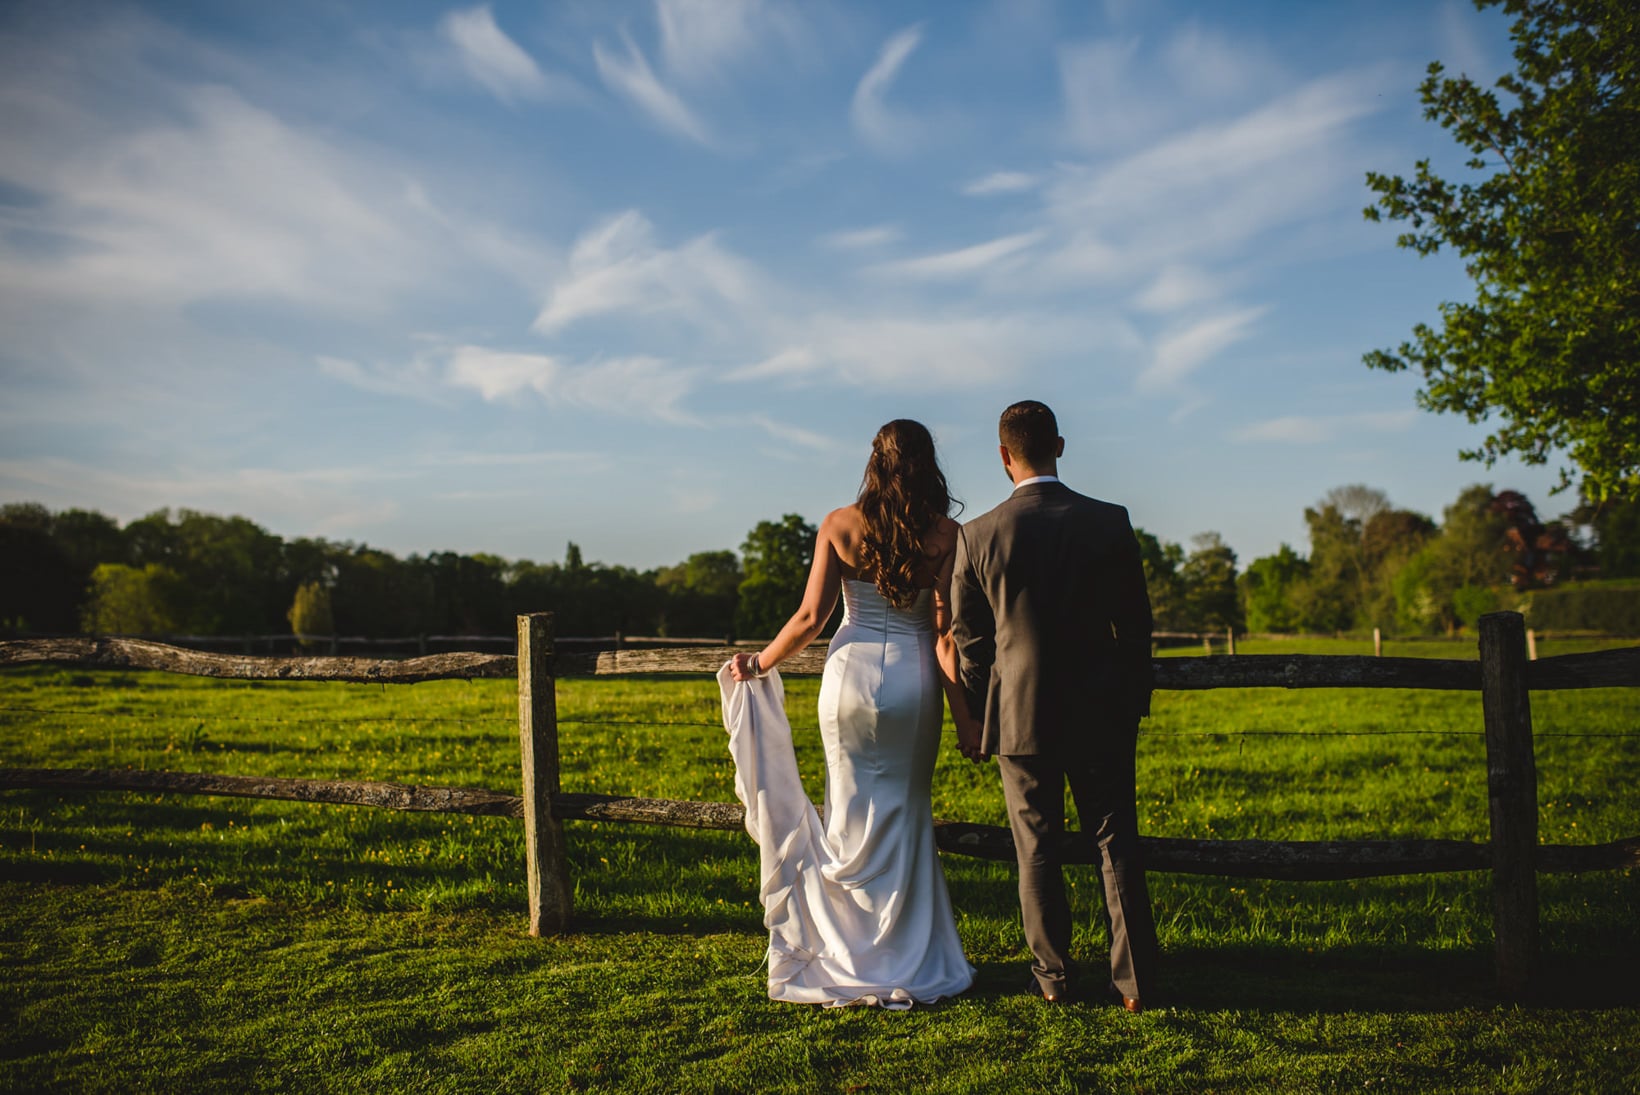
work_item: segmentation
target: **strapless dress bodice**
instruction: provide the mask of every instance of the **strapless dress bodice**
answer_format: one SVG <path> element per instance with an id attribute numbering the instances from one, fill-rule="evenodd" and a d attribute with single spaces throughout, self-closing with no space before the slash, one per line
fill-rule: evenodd
<path id="1" fill-rule="evenodd" d="M 886 634 L 920 635 L 932 633 L 932 589 L 922 589 L 908 609 L 897 608 L 881 595 L 872 582 L 854 579 L 843 579 L 842 587 L 845 614 L 839 629 L 853 627 Z"/>

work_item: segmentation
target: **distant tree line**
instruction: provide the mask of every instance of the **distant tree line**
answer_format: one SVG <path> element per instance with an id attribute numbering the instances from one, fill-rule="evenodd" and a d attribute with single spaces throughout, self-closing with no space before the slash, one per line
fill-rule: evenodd
<path id="1" fill-rule="evenodd" d="M 1311 549 L 1306 557 L 1284 543 L 1275 554 L 1255 559 L 1237 574 L 1235 554 L 1213 532 L 1197 537 L 1189 555 L 1173 544 L 1148 545 L 1140 534 L 1159 628 L 1234 628 L 1263 633 L 1334 633 L 1377 629 L 1396 635 L 1452 634 L 1474 625 L 1482 614 L 1506 608 L 1527 608 L 1568 584 L 1607 579 L 1602 619 L 1585 622 L 1568 610 L 1554 614 L 1554 627 L 1601 628 L 1640 635 L 1640 590 L 1610 580 L 1640 578 L 1640 503 L 1611 499 L 1599 505 L 1586 501 L 1561 518 L 1543 522 L 1523 493 L 1478 484 L 1464 489 L 1437 522 L 1425 514 L 1394 507 L 1384 492 L 1361 484 L 1336 488 L 1304 513 Z"/>
<path id="2" fill-rule="evenodd" d="M 573 541 L 557 563 L 442 551 L 403 558 L 367 545 L 310 538 L 284 539 L 243 517 L 164 509 L 124 524 L 95 511 L 15 503 L 0 506 L 0 628 L 16 633 L 355 635 L 382 638 L 435 634 L 510 635 L 519 613 L 552 610 L 559 635 L 645 634 L 678 637 L 766 637 L 777 631 L 801 598 L 812 556 L 816 529 L 796 513 L 756 524 L 739 548 L 695 553 L 675 565 L 646 570 L 588 561 Z M 1565 585 L 1571 578 L 1640 578 L 1640 503 L 1585 504 L 1559 520 L 1543 523 L 1521 493 L 1471 486 L 1446 508 L 1442 521 L 1392 506 L 1382 491 L 1346 485 L 1304 511 L 1311 545 L 1307 557 L 1286 546 L 1239 569 L 1235 552 L 1213 531 L 1194 537 L 1189 550 L 1137 530 L 1158 631 L 1333 632 L 1381 628 L 1388 634 L 1446 634 L 1471 625 L 1483 612 L 1516 605 L 1528 592 Z M 1606 619 L 1628 619 L 1616 590 L 1596 598 Z M 1561 598 L 1559 620 L 1584 601 Z"/>
<path id="3" fill-rule="evenodd" d="M 224 517 L 184 509 L 158 511 L 124 525 L 94 510 L 53 511 L 33 502 L 0 506 L 0 626 L 10 631 L 227 635 L 289 632 L 394 637 L 434 634 L 511 635 L 517 613 L 552 610 L 558 635 L 642 634 L 713 637 L 772 634 L 798 602 L 812 552 L 815 529 L 795 514 L 750 530 L 738 556 L 729 550 L 695 553 L 676 565 L 647 570 L 588 561 L 572 541 L 561 562 L 510 561 L 494 555 L 440 552 L 402 557 L 367 545 L 308 538 L 285 540 L 242 516 Z"/>

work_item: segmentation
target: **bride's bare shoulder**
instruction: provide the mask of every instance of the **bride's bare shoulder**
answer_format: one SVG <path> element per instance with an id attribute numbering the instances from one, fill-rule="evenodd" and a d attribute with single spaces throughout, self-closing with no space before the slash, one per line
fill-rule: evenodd
<path id="1" fill-rule="evenodd" d="M 853 576 L 852 571 L 859 566 L 861 545 L 865 535 L 866 527 L 864 518 L 857 505 L 850 505 L 832 510 L 823 519 L 820 528 L 820 538 L 832 547 L 849 576 Z"/>
<path id="2" fill-rule="evenodd" d="M 826 514 L 821 523 L 820 532 L 823 538 L 839 546 L 855 544 L 864 534 L 866 529 L 865 519 L 856 504 L 835 509 Z"/>

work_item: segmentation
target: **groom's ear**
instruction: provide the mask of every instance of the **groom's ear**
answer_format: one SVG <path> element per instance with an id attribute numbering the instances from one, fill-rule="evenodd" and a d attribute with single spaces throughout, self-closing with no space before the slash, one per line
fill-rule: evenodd
<path id="1" fill-rule="evenodd" d="M 998 448 L 1004 468 L 1011 468 L 1013 461 L 1012 455 L 1006 445 L 999 444 Z"/>
<path id="2" fill-rule="evenodd" d="M 1057 438 L 1055 455 L 1056 459 L 1062 457 L 1065 443 L 1064 438 L 1061 436 Z"/>

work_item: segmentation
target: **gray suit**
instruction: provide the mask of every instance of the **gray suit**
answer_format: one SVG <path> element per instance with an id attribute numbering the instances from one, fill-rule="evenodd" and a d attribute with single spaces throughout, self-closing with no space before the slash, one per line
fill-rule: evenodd
<path id="1" fill-rule="evenodd" d="M 983 719 L 983 748 L 998 757 L 1018 862 L 1022 914 L 1036 977 L 1043 990 L 1057 995 L 1069 987 L 1071 923 L 1061 864 L 1065 785 L 1069 781 L 1084 831 L 1098 843 L 1111 937 L 1112 980 L 1124 996 L 1141 997 L 1153 986 L 1155 935 L 1144 872 L 1138 856 L 1134 766 L 1138 719 L 1149 713 L 1151 614 L 1137 542 L 1125 508 L 1080 495 L 1056 481 L 1020 486 L 1007 501 L 964 526 L 959 533 L 953 582 L 954 630 L 970 709 Z"/>

